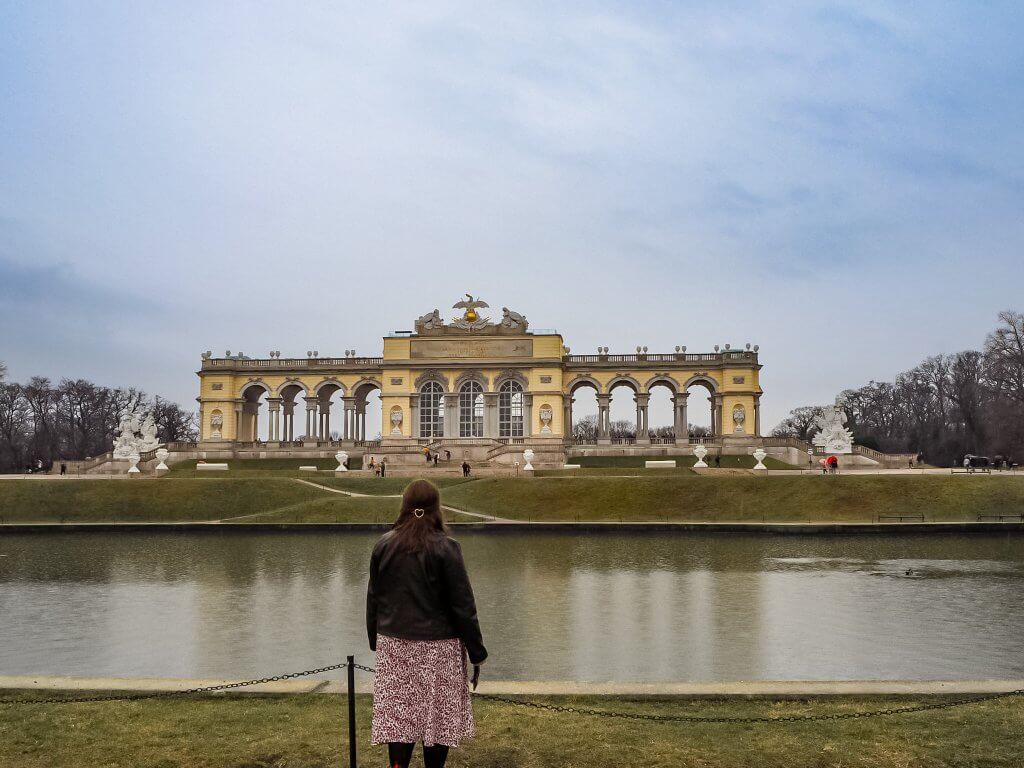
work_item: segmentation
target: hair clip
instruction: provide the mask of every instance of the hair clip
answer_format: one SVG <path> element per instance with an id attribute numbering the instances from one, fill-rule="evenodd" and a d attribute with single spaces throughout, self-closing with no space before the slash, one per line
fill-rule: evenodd
<path id="1" fill-rule="evenodd" d="M 416 517 L 418 518 L 422 518 L 425 514 L 425 510 L 422 508 L 414 508 L 413 512 Z"/>

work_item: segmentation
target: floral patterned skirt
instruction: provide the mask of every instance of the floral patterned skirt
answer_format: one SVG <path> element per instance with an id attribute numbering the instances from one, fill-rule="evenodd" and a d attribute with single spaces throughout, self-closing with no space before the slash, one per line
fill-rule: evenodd
<path id="1" fill-rule="evenodd" d="M 459 639 L 428 641 L 407 640 L 379 635 L 377 641 L 371 738 L 374 745 L 392 742 L 412 743 L 420 742 L 428 746 L 437 744 L 457 747 L 463 738 L 472 738 L 475 730 L 467 679 L 468 661 L 463 645 Z"/>

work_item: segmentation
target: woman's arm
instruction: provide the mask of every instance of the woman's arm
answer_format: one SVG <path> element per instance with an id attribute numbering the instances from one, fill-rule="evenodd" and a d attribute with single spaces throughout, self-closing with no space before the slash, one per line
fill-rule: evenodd
<path id="1" fill-rule="evenodd" d="M 377 600 L 375 592 L 375 585 L 378 567 L 377 552 L 375 548 L 371 558 L 369 578 L 367 591 L 366 612 L 366 624 L 370 650 L 376 651 L 377 627 Z"/>
<path id="2" fill-rule="evenodd" d="M 487 652 L 482 639 L 473 592 L 465 566 L 460 545 L 454 539 L 449 539 L 448 551 L 443 559 L 443 575 L 450 609 L 454 617 L 460 638 L 465 643 L 471 664 L 480 664 L 487 658 Z"/>

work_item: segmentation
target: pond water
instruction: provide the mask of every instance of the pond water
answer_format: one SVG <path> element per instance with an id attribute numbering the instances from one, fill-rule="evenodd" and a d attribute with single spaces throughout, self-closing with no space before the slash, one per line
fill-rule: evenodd
<path id="1" fill-rule="evenodd" d="M 597 681 L 1024 678 L 1024 540 L 1008 536 L 752 536 L 732 534 L 597 533 L 459 533 L 476 592 L 486 642 L 492 655 L 485 672 L 492 679 Z M 377 534 L 292 532 L 242 533 L 11 534 L 0 537 L 0 674 L 43 674 L 247 678 L 338 663 L 350 652 L 362 663 L 373 663 L 365 639 L 364 606 L 368 556 Z"/>

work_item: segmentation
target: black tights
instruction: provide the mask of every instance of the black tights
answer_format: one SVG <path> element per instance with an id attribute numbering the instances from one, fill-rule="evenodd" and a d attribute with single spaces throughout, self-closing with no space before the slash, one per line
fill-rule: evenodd
<path id="1" fill-rule="evenodd" d="M 389 768 L 408 768 L 410 763 L 415 745 L 415 743 L 388 742 Z M 448 753 L 449 747 L 444 745 L 437 745 L 429 746 L 423 745 L 424 768 L 444 768 Z"/>

